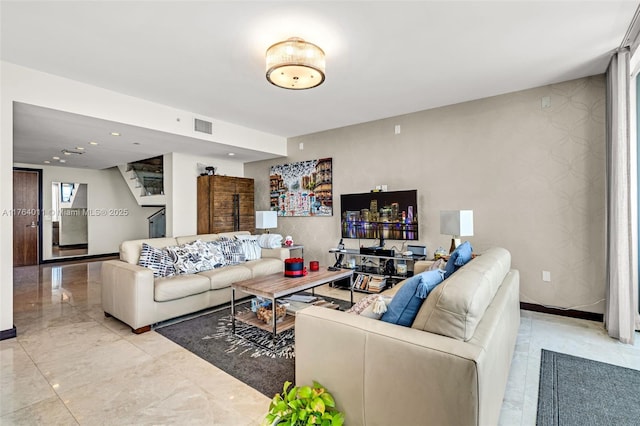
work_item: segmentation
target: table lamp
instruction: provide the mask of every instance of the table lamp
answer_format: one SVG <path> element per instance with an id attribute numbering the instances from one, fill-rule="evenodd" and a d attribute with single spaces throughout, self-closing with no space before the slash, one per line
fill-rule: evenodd
<path id="1" fill-rule="evenodd" d="M 277 211 L 256 211 L 256 226 L 255 224 L 256 229 L 265 229 L 267 234 L 269 233 L 269 229 L 277 227 Z"/>
<path id="2" fill-rule="evenodd" d="M 460 236 L 473 236 L 473 210 L 454 210 L 450 211 L 440 211 L 440 230 L 441 234 L 450 235 L 452 236 L 450 251 L 451 254 L 460 243 Z"/>

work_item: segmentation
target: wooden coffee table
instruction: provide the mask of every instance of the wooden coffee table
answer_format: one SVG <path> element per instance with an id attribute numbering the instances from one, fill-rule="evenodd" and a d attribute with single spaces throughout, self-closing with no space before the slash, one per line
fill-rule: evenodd
<path id="1" fill-rule="evenodd" d="M 295 316 L 287 314 L 280 322 L 276 322 L 276 300 L 306 290 L 312 290 L 316 287 L 350 277 L 351 282 L 350 289 L 350 301 L 353 305 L 353 271 L 349 269 L 341 269 L 337 271 L 331 271 L 324 267 L 320 267 L 319 271 L 309 271 L 306 276 L 298 277 L 285 277 L 283 273 L 279 273 L 237 282 L 232 284 L 231 312 L 232 318 L 232 331 L 235 335 L 235 323 L 236 319 L 270 332 L 275 340 L 277 333 L 294 327 Z M 235 297 L 237 289 L 255 296 L 271 299 L 272 305 L 272 322 L 268 324 L 257 318 L 254 312 L 248 311 L 236 314 L 236 301 Z"/>

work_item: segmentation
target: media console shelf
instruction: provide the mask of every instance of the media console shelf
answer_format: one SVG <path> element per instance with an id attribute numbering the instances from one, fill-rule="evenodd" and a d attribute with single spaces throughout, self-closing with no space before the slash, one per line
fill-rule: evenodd
<path id="1" fill-rule="evenodd" d="M 427 256 L 405 256 L 401 254 L 397 254 L 393 256 L 389 256 L 373 254 L 361 253 L 359 249 L 332 249 L 328 251 L 337 255 L 343 255 L 340 266 L 345 269 L 351 269 L 354 271 L 353 286 L 354 291 L 369 293 L 378 293 L 402 280 L 413 275 L 414 266 L 414 262 L 418 260 L 424 260 Z"/>

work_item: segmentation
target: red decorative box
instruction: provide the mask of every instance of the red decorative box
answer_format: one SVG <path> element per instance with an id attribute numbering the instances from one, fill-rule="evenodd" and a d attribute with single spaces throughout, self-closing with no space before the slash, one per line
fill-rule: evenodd
<path id="1" fill-rule="evenodd" d="M 285 265 L 285 269 L 284 273 L 285 277 L 301 277 L 307 274 L 306 268 L 304 266 L 304 258 L 289 258 L 284 261 Z"/>

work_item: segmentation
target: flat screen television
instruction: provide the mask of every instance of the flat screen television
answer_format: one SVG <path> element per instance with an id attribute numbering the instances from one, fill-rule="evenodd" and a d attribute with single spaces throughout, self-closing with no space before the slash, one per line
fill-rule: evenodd
<path id="1" fill-rule="evenodd" d="M 385 239 L 400 240 L 418 240 L 418 225 L 417 190 L 374 192 L 354 194 L 341 194 L 341 237 L 346 238 L 369 239 L 379 239 L 382 247 Z"/>

